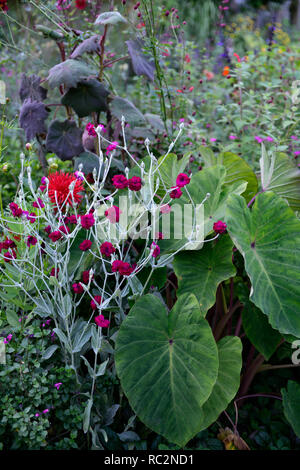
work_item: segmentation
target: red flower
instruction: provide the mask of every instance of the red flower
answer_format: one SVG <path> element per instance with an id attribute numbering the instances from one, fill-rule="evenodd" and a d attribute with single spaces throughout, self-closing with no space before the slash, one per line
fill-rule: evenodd
<path id="1" fill-rule="evenodd" d="M 91 213 L 81 216 L 81 223 L 82 227 L 88 230 L 89 229 L 95 224 L 95 220 L 93 215 L 94 214 Z"/>
<path id="2" fill-rule="evenodd" d="M 86 0 L 76 0 L 75 3 L 76 8 L 80 10 L 84 10 L 85 9 L 87 4 Z"/>
<path id="3" fill-rule="evenodd" d="M 184 173 L 179 173 L 176 180 L 176 185 L 179 187 L 183 187 L 188 184 L 190 183 L 190 178 Z"/>
<path id="4" fill-rule="evenodd" d="M 128 184 L 128 182 L 127 178 L 123 175 L 115 175 L 114 177 L 113 175 L 112 181 L 113 185 L 118 189 L 123 189 L 127 188 Z"/>
<path id="5" fill-rule="evenodd" d="M 85 240 L 79 245 L 79 249 L 82 251 L 86 251 L 90 249 L 92 245 L 92 242 L 89 240 Z"/>
<path id="6" fill-rule="evenodd" d="M 8 252 L 5 252 L 3 256 L 4 256 L 4 261 L 8 263 L 13 259 L 16 258 L 16 254 L 14 250 L 12 250 L 12 253 Z"/>
<path id="7" fill-rule="evenodd" d="M 49 238 L 54 242 L 55 242 L 61 239 L 63 235 L 62 234 L 60 231 L 55 231 L 50 233 L 49 234 Z"/>
<path id="8" fill-rule="evenodd" d="M 68 204 L 73 207 L 73 200 L 78 203 L 82 200 L 82 196 L 79 193 L 84 190 L 81 180 L 77 179 L 75 175 L 67 173 L 61 172 L 50 173 L 49 178 L 48 195 L 52 203 L 56 205 L 56 199 L 60 207 L 64 204 Z M 69 187 L 72 182 L 76 182 L 73 189 L 73 198 L 70 192 Z"/>
<path id="9" fill-rule="evenodd" d="M 89 280 L 90 271 L 88 270 L 84 271 L 83 271 L 82 275 L 82 279 L 84 284 L 88 284 Z M 94 276 L 92 274 L 92 280 Z"/>
<path id="10" fill-rule="evenodd" d="M 32 236 L 28 236 L 27 241 L 27 245 L 28 247 L 33 246 L 34 246 L 37 244 L 37 240 L 36 237 Z"/>
<path id="11" fill-rule="evenodd" d="M 153 249 L 152 257 L 153 256 L 155 259 L 158 255 L 159 257 L 160 252 L 160 248 L 154 241 L 151 245 L 151 249 Z"/>
<path id="12" fill-rule="evenodd" d="M 227 224 L 219 220 L 215 224 L 214 222 L 213 228 L 216 233 L 219 234 L 225 233 L 226 232 Z"/>
<path id="13" fill-rule="evenodd" d="M 103 315 L 100 315 L 94 318 L 95 322 L 99 327 L 103 327 L 107 328 L 109 326 L 110 322 L 109 320 L 105 319 Z"/>
<path id="14" fill-rule="evenodd" d="M 141 189 L 142 183 L 141 178 L 136 176 L 135 176 L 128 180 L 129 189 L 133 191 L 139 191 Z"/>
<path id="15" fill-rule="evenodd" d="M 90 304 L 92 309 L 92 310 L 96 310 L 97 308 L 97 304 L 100 305 L 102 301 L 102 300 L 101 296 L 95 296 L 93 300 L 92 300 Z"/>
<path id="16" fill-rule="evenodd" d="M 112 272 L 119 272 L 120 275 L 129 276 L 135 269 L 135 265 L 131 266 L 129 263 L 118 260 L 117 260 L 112 263 Z"/>
<path id="17" fill-rule="evenodd" d="M 84 290 L 81 284 L 79 283 L 74 283 L 72 286 L 74 292 L 78 294 L 79 294 L 83 293 Z"/>
<path id="18" fill-rule="evenodd" d="M 21 216 L 23 212 L 23 210 L 15 203 L 13 202 L 9 204 L 9 207 L 11 211 L 13 216 L 16 217 L 21 217 Z"/>
<path id="19" fill-rule="evenodd" d="M 50 274 L 50 276 L 57 277 L 59 272 L 59 268 L 55 269 L 56 268 L 52 268 Z"/>
<path id="20" fill-rule="evenodd" d="M 175 187 L 173 190 L 172 192 L 171 190 L 170 197 L 173 199 L 177 199 L 181 197 L 182 196 L 182 192 L 179 188 Z"/>
<path id="21" fill-rule="evenodd" d="M 100 250 L 101 254 L 108 257 L 112 255 L 116 250 L 113 245 L 109 242 L 105 242 L 100 246 Z"/>

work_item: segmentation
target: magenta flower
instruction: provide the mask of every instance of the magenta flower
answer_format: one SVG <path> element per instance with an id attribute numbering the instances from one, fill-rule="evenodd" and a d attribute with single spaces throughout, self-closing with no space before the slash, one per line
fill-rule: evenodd
<path id="1" fill-rule="evenodd" d="M 9 204 L 9 207 L 11 211 L 13 216 L 17 218 L 17 217 L 21 217 L 22 213 L 23 215 L 23 210 L 15 203 L 13 202 Z"/>
<path id="2" fill-rule="evenodd" d="M 4 344 L 8 344 L 12 339 L 12 334 L 10 334 L 5 338 L 4 339 Z"/>
<path id="3" fill-rule="evenodd" d="M 42 200 L 40 199 L 42 198 L 38 198 L 38 200 L 33 202 L 32 206 L 36 208 L 40 208 L 41 209 L 45 207 L 45 206 Z"/>
<path id="4" fill-rule="evenodd" d="M 60 387 L 61 387 L 62 383 L 58 383 L 54 384 L 54 386 L 58 391 Z"/>
<path id="5" fill-rule="evenodd" d="M 32 236 L 28 236 L 27 241 L 27 245 L 28 247 L 33 246 L 34 246 L 37 244 L 37 240 L 36 237 Z"/>
<path id="6" fill-rule="evenodd" d="M 112 255 L 116 250 L 113 245 L 109 242 L 105 242 L 101 244 L 100 249 L 101 254 L 108 257 Z"/>
<path id="7" fill-rule="evenodd" d="M 82 251 L 87 251 L 91 248 L 92 244 L 93 243 L 89 240 L 85 240 L 79 245 L 79 249 Z"/>
<path id="8" fill-rule="evenodd" d="M 115 141 L 113 142 L 109 145 L 108 146 L 106 150 L 106 155 L 107 155 L 111 152 L 115 150 L 118 145 L 118 143 L 119 142 Z"/>
<path id="9" fill-rule="evenodd" d="M 176 184 L 178 188 L 183 187 L 188 184 L 190 183 L 190 179 L 187 174 L 183 173 L 181 173 L 177 176 L 176 180 Z"/>
<path id="10" fill-rule="evenodd" d="M 159 257 L 160 252 L 160 248 L 154 241 L 151 245 L 151 249 L 153 250 L 152 255 L 155 259 L 158 255 Z"/>
<path id="11" fill-rule="evenodd" d="M 170 196 L 172 199 L 179 199 L 182 195 L 183 194 L 181 190 L 179 188 L 175 187 L 173 187 L 175 188 L 171 191 Z"/>
<path id="12" fill-rule="evenodd" d="M 84 292 L 83 286 L 79 283 L 76 283 L 72 284 L 73 291 L 77 294 L 80 294 Z"/>
<path id="13" fill-rule="evenodd" d="M 263 142 L 263 138 L 262 138 L 259 136 L 255 136 L 255 140 L 259 143 L 262 143 Z"/>
<path id="14" fill-rule="evenodd" d="M 238 138 L 237 136 L 233 135 L 229 135 L 229 139 L 232 140 L 234 140 Z"/>
<path id="15" fill-rule="evenodd" d="M 103 327 L 107 328 L 109 326 L 110 322 L 109 320 L 105 319 L 103 315 L 98 315 L 100 316 L 96 316 L 94 320 L 95 320 L 95 322 L 99 327 Z"/>
<path id="16" fill-rule="evenodd" d="M 59 268 L 55 269 L 56 268 L 52 268 L 50 274 L 50 276 L 55 277 L 57 277 L 59 272 Z"/>
<path id="17" fill-rule="evenodd" d="M 112 181 L 113 185 L 118 189 L 124 189 L 128 187 L 128 182 L 127 178 L 123 175 L 115 175 L 114 177 L 113 175 Z"/>
<path id="18" fill-rule="evenodd" d="M 100 305 L 102 301 L 102 297 L 100 296 L 95 296 L 93 300 L 92 299 L 90 303 L 92 310 L 96 310 L 98 306 L 99 305 Z"/>
<path id="19" fill-rule="evenodd" d="M 63 235 L 62 234 L 60 231 L 56 231 L 49 233 L 49 237 L 51 240 L 51 241 L 55 242 L 61 239 Z"/>
<path id="20" fill-rule="evenodd" d="M 35 223 L 36 219 L 36 214 L 33 212 L 31 212 L 31 213 L 27 215 L 27 218 L 31 224 Z"/>
<path id="21" fill-rule="evenodd" d="M 141 179 L 142 178 L 135 176 L 128 180 L 128 185 L 130 190 L 135 191 L 139 191 L 141 189 L 142 183 Z"/>
<path id="22" fill-rule="evenodd" d="M 68 224 L 77 224 L 77 219 L 80 217 L 75 215 L 71 215 L 65 218 L 65 223 Z"/>
<path id="23" fill-rule="evenodd" d="M 132 267 L 129 263 L 121 261 L 122 260 L 115 260 L 112 264 L 112 272 L 119 272 L 120 275 L 129 276 L 135 269 L 135 265 L 132 265 Z"/>
<path id="24" fill-rule="evenodd" d="M 43 412 L 45 414 L 49 412 L 51 410 L 47 409 L 44 409 Z"/>
<path id="25" fill-rule="evenodd" d="M 213 229 L 217 234 L 221 234 L 226 232 L 227 224 L 219 220 L 213 225 Z"/>
<path id="26" fill-rule="evenodd" d="M 97 137 L 97 134 L 95 130 L 95 126 L 91 123 L 89 123 L 86 125 L 86 129 L 89 135 L 89 136 L 96 137 Z"/>
<path id="27" fill-rule="evenodd" d="M 82 280 L 84 284 L 88 284 L 89 283 L 90 271 L 88 270 L 84 271 L 83 270 L 82 276 Z M 92 274 L 92 280 L 94 276 Z"/>
<path id="28" fill-rule="evenodd" d="M 82 216 L 81 217 L 81 223 L 82 227 L 88 230 L 89 229 L 95 224 L 95 220 L 93 214 L 90 213 Z"/>

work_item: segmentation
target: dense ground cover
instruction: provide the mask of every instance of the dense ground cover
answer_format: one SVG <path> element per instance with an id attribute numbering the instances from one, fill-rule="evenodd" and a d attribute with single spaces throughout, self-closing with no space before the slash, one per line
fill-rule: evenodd
<path id="1" fill-rule="evenodd" d="M 236 11 L 228 0 L 195 2 L 117 1 L 64 0 L 43 2 L 0 1 L 0 227 L 0 447 L 4 449 L 104 449 L 108 450 L 193 449 L 300 449 L 300 299 L 300 169 L 300 129 L 299 122 L 300 76 L 299 34 L 282 15 L 280 2 L 250 2 L 246 10 Z"/>

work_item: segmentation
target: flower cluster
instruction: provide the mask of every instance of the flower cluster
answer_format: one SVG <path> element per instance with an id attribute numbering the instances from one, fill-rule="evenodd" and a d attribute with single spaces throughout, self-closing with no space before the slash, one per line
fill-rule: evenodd
<path id="1" fill-rule="evenodd" d="M 123 175 L 116 175 L 112 178 L 112 182 L 114 186 L 118 189 L 123 189 L 128 188 L 133 191 L 138 191 L 141 189 L 142 185 L 142 181 L 140 177 L 134 176 L 132 178 L 128 179 Z"/>

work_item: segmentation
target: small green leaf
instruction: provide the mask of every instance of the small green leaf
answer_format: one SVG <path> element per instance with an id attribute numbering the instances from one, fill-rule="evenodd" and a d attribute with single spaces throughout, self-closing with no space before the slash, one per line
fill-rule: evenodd
<path id="1" fill-rule="evenodd" d="M 289 381 L 287 386 L 287 390 L 283 389 L 281 391 L 283 400 L 283 404 L 284 414 L 286 418 L 291 425 L 296 435 L 300 438 L 300 385 L 295 382 Z"/>

